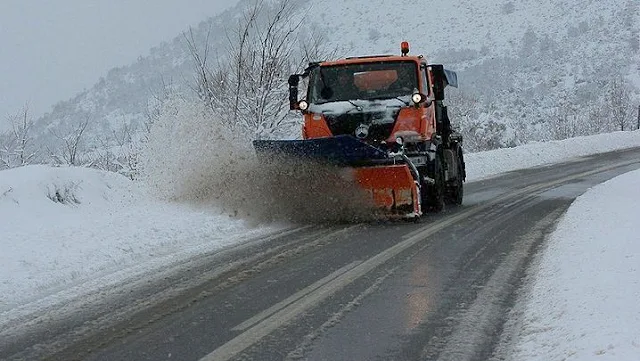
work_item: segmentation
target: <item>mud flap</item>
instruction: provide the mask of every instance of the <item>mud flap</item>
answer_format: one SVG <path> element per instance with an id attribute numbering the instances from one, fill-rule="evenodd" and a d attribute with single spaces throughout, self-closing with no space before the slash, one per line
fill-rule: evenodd
<path id="1" fill-rule="evenodd" d="M 359 167 L 354 169 L 357 183 L 370 194 L 376 207 L 384 212 L 398 215 L 419 216 L 422 214 L 420 199 L 419 188 L 413 177 L 409 168 L 405 163 L 400 165 L 373 166 L 371 167 Z"/>

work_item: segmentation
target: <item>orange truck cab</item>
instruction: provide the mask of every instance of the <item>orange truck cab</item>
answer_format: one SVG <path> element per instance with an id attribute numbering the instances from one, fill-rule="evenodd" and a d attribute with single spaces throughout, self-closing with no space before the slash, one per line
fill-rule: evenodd
<path id="1" fill-rule="evenodd" d="M 409 44 L 403 41 L 400 55 L 380 55 L 348 58 L 332 61 L 310 63 L 302 74 L 294 74 L 289 77 L 289 94 L 290 110 L 301 111 L 303 119 L 302 141 L 257 141 L 253 144 L 259 152 L 278 152 L 311 158 L 354 168 L 355 179 L 361 187 L 370 192 L 376 206 L 390 213 L 419 217 L 425 209 L 439 211 L 447 204 L 462 204 L 465 169 L 462 147 L 462 136 L 452 129 L 444 102 L 444 89 L 449 85 L 457 87 L 457 74 L 438 64 L 429 64 L 423 56 L 408 56 Z M 301 79 L 307 79 L 306 95 L 300 99 L 299 87 Z"/>

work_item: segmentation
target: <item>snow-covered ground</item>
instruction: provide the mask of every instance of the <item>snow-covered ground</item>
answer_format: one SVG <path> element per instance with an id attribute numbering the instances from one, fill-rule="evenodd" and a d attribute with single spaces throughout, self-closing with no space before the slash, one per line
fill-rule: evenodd
<path id="1" fill-rule="evenodd" d="M 277 230 L 278 226 L 252 226 L 209 208 L 156 200 L 146 188 L 119 175 L 85 168 L 55 168 L 44 166 L 29 166 L 0 172 L 0 318 L 7 317 L 26 305 L 60 293 L 73 287 L 89 292 L 84 285 L 98 286 L 97 278 L 126 279 L 134 274 L 155 269 L 259 235 Z M 602 358 L 608 356 L 612 359 L 640 359 L 640 289 L 638 267 L 640 256 L 640 237 L 634 227 L 634 221 L 640 218 L 640 211 L 633 206 L 640 204 L 640 172 L 633 172 L 603 184 L 581 197 L 564 217 L 541 258 L 539 276 L 532 287 L 533 293 L 527 304 L 516 359 L 538 359 L 542 360 Z M 612 133 L 466 155 L 469 182 L 507 171 L 563 161 L 576 157 L 618 149 L 640 146 L 640 131 Z"/>
<path id="2" fill-rule="evenodd" d="M 620 132 L 600 134 L 591 136 L 571 138 L 566 140 L 545 142 L 534 142 L 514 148 L 503 148 L 490 151 L 474 153 L 465 155 L 468 180 L 471 181 L 518 169 L 529 168 L 546 164 L 558 163 L 577 157 L 640 146 L 640 131 Z"/>
<path id="3" fill-rule="evenodd" d="M 227 215 L 183 205 L 155 200 L 145 188 L 118 174 L 83 168 L 58 168 L 36 165 L 0 171 L 0 315 L 15 307 L 98 278 L 118 273 L 120 278 L 132 276 L 132 272 L 142 272 L 200 253 L 210 251 L 240 240 L 268 232 L 271 228 L 248 228 L 243 221 L 231 218 Z"/>
<path id="4" fill-rule="evenodd" d="M 527 298 L 522 301 L 522 307 L 512 360 L 558 360 L 640 360 L 640 234 L 637 229 L 640 218 L 640 170 L 624 174 L 597 186 L 580 196 L 570 207 L 549 239 L 535 269 L 535 275 Z"/>

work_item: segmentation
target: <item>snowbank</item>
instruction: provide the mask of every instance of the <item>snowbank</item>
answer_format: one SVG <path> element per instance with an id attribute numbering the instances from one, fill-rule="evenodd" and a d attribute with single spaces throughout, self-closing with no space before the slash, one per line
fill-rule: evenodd
<path id="1" fill-rule="evenodd" d="M 138 185 L 118 174 L 83 168 L 56 168 L 45 166 L 29 166 L 0 171 L 0 288 L 0 312 L 49 294 L 101 276 L 164 257 L 166 262 L 173 261 L 177 253 L 185 257 L 201 251 L 215 249 L 247 235 L 254 235 L 265 232 L 266 228 L 250 230 L 241 220 L 234 220 L 225 215 L 201 211 L 181 205 L 155 201 Z"/>
<path id="2" fill-rule="evenodd" d="M 467 170 L 467 181 L 476 180 L 496 175 L 504 172 L 562 162 L 573 158 L 640 146 L 640 131 L 631 131 L 629 132 L 618 132 L 579 137 L 556 141 L 531 143 L 513 148 L 505 148 L 465 155 Z"/>
<path id="3" fill-rule="evenodd" d="M 518 336 L 519 340 L 514 349 L 513 360 L 640 360 L 640 237 L 637 224 L 640 219 L 640 171 L 634 171 L 615 178 L 593 188 L 578 198 L 571 206 L 550 238 L 543 253 L 532 285 L 530 298 L 523 303 L 524 311 Z"/>

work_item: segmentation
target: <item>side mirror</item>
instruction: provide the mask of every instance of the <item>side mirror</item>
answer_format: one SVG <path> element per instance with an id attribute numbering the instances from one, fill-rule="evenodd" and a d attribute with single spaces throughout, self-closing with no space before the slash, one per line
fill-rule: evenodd
<path id="1" fill-rule="evenodd" d="M 290 110 L 297 110 L 299 109 L 298 100 L 298 87 L 300 79 L 300 75 L 298 74 L 294 74 L 289 76 L 288 80 L 289 88 L 289 96 Z"/>
<path id="2" fill-rule="evenodd" d="M 439 64 L 430 65 L 434 83 L 433 85 L 434 97 L 436 101 L 440 101 L 444 100 L 445 96 L 444 91 L 446 85 L 445 80 L 444 67 Z"/>
<path id="3" fill-rule="evenodd" d="M 434 84 L 433 85 L 434 97 L 436 101 L 440 101 L 444 100 L 445 96 L 444 90 L 446 86 L 458 87 L 457 73 L 450 70 L 444 69 L 443 65 L 439 64 L 433 64 L 429 66 L 433 77 Z"/>

